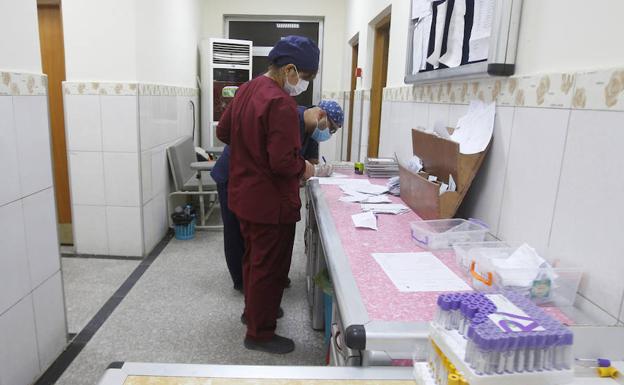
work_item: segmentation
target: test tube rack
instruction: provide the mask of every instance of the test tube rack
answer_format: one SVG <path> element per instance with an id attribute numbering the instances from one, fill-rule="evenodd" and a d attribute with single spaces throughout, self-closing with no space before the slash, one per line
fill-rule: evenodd
<path id="1" fill-rule="evenodd" d="M 464 360 L 467 344 L 466 339 L 456 330 L 448 330 L 432 323 L 430 330 L 430 337 L 440 350 L 463 376 L 470 385 L 498 385 L 502 384 L 509 385 L 559 385 L 571 383 L 573 380 L 574 374 L 573 370 L 564 370 L 531 372 L 482 375 L 477 374 Z"/>

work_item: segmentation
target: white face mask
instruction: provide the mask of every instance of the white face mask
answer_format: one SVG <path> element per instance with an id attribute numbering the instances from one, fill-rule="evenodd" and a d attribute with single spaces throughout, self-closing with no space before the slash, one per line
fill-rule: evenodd
<path id="1" fill-rule="evenodd" d="M 297 70 L 295 66 L 295 70 L 297 74 L 298 81 L 296 85 L 291 85 L 288 80 L 288 76 L 287 75 L 285 81 L 284 86 L 284 90 L 291 96 L 296 96 L 306 91 L 309 85 L 309 82 L 300 78 Z"/>

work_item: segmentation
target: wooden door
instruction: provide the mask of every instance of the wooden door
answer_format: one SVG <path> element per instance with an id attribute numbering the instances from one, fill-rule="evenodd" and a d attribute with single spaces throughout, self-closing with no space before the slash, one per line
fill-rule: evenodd
<path id="1" fill-rule="evenodd" d="M 388 56 L 390 32 L 390 17 L 389 15 L 376 24 L 375 31 L 373 66 L 370 107 L 371 105 L 368 145 L 368 150 L 367 152 L 369 157 L 378 157 L 382 105 L 383 89 L 386 85 L 387 78 Z"/>
<path id="2" fill-rule="evenodd" d="M 62 244 L 73 244 L 71 221 L 71 207 L 69 187 L 66 144 L 65 135 L 62 83 L 65 79 L 64 45 L 60 1 L 39 1 L 38 8 L 39 31 L 43 72 L 48 76 L 48 87 L 51 133 L 54 178 L 59 226 L 59 236 Z"/>
<path id="3" fill-rule="evenodd" d="M 352 141 L 353 119 L 354 100 L 357 78 L 358 47 L 358 43 L 352 44 L 352 48 L 351 79 L 349 99 L 349 110 L 348 125 L 347 156 L 347 160 L 351 162 L 351 147 Z"/>

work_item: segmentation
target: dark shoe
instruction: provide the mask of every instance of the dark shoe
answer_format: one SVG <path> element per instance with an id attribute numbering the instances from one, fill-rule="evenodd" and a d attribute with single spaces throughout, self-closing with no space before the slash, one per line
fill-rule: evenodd
<path id="1" fill-rule="evenodd" d="M 289 353 L 293 351 L 295 347 L 293 340 L 278 335 L 274 335 L 273 338 L 267 341 L 256 341 L 249 338 L 245 338 L 244 345 L 247 349 L 260 351 L 275 354 L 284 354 Z"/>
<path id="2" fill-rule="evenodd" d="M 285 288 L 290 288 L 291 286 L 291 279 L 289 278 L 287 278 L 287 282 L 286 283 Z"/>
<path id="3" fill-rule="evenodd" d="M 244 294 L 243 287 L 243 285 L 241 284 L 234 284 L 234 290 L 238 291 L 243 294 Z"/>
<path id="4" fill-rule="evenodd" d="M 284 315 L 283 309 L 280 306 L 279 308 L 277 318 L 278 319 L 282 318 Z M 244 312 L 241 316 L 241 323 L 245 324 L 246 325 L 247 323 L 246 318 Z"/>

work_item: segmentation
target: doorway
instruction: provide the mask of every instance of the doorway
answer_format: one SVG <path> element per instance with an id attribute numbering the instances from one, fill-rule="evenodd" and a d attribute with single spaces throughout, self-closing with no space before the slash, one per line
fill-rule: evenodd
<path id="1" fill-rule="evenodd" d="M 371 104 L 368 145 L 368 150 L 367 152 L 369 157 L 378 157 L 380 132 L 383 89 L 386 85 L 387 79 L 388 57 L 390 36 L 390 25 L 391 19 L 389 14 L 378 22 L 374 27 L 375 31 L 373 59 L 373 66 L 371 90 Z"/>
<path id="2" fill-rule="evenodd" d="M 318 69 L 322 68 L 323 46 L 323 24 L 322 19 L 316 18 L 300 17 L 294 18 L 288 17 L 256 16 L 245 17 L 233 16 L 225 16 L 225 32 L 226 38 L 232 39 L 249 40 L 253 41 L 252 77 L 256 77 L 266 72 L 269 66 L 268 54 L 276 42 L 285 36 L 292 35 L 306 36 L 316 42 L 321 52 L 321 62 Z M 316 77 L 305 92 L 295 97 L 298 105 L 309 106 L 319 103 L 321 96 L 321 82 L 322 74 L 320 70 Z"/>
<path id="3" fill-rule="evenodd" d="M 357 41 L 352 43 L 351 79 L 349 98 L 349 106 L 348 129 L 347 152 L 347 160 L 351 162 L 351 148 L 353 132 L 353 117 L 354 103 L 355 91 L 357 83 L 357 67 L 358 61 L 359 45 Z"/>
<path id="4" fill-rule="evenodd" d="M 60 0 L 38 0 L 37 4 L 42 66 L 43 71 L 48 77 L 49 114 L 50 118 L 53 168 L 58 221 L 60 243 L 64 245 L 73 245 L 71 209 L 66 146 L 62 87 L 62 83 L 65 79 L 65 68 L 64 43 Z"/>

